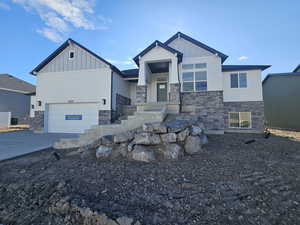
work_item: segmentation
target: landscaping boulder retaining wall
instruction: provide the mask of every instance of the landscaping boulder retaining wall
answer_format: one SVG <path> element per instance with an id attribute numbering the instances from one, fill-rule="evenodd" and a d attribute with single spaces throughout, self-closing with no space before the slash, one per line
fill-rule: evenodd
<path id="1" fill-rule="evenodd" d="M 204 126 L 200 117 L 196 116 L 190 116 L 184 117 L 165 122 L 161 122 L 145 123 L 141 128 L 120 134 L 101 137 L 92 147 L 96 149 L 96 159 L 114 159 L 120 157 L 138 161 L 148 162 L 160 160 L 177 160 L 181 158 L 185 155 L 191 155 L 203 151 L 203 147 L 208 141 L 204 133 Z"/>

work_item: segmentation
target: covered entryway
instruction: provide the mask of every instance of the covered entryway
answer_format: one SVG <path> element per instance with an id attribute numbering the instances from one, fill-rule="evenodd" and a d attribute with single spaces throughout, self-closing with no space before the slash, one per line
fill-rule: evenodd
<path id="1" fill-rule="evenodd" d="M 76 103 L 68 104 L 48 104 L 48 112 L 46 118 L 48 121 L 46 129 L 47 129 L 49 133 L 83 133 L 87 129 L 94 125 L 98 125 L 98 109 L 96 103 L 81 103 L 75 104 Z"/>

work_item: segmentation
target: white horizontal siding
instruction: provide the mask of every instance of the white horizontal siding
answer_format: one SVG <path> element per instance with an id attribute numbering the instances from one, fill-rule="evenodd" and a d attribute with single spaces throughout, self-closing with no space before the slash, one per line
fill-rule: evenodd
<path id="1" fill-rule="evenodd" d="M 262 88 L 261 75 L 261 71 L 259 70 L 251 70 L 249 71 L 244 71 L 224 72 L 223 75 L 223 92 L 224 102 L 230 102 L 249 101 L 263 101 Z M 231 85 L 230 74 L 234 73 L 238 73 L 239 72 L 247 73 L 247 88 L 231 88 Z"/>

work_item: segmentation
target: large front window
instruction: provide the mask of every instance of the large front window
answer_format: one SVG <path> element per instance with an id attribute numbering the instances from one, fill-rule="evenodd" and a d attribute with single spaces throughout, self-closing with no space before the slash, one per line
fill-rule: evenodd
<path id="1" fill-rule="evenodd" d="M 205 63 L 199 63 L 195 64 L 183 64 L 182 67 L 182 91 L 185 92 L 207 91 L 207 70 L 206 72 L 207 64 Z"/>

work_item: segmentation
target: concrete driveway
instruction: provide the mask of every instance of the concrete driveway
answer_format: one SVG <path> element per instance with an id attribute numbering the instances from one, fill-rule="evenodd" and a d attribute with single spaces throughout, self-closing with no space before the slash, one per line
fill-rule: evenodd
<path id="1" fill-rule="evenodd" d="M 54 142 L 55 142 L 61 138 L 73 138 L 79 136 L 78 134 L 37 134 L 27 130 L 25 131 L 21 131 L 4 133 L 0 133 L 0 160 L 8 159 L 14 157 L 22 155 L 47 148 L 52 146 Z"/>

